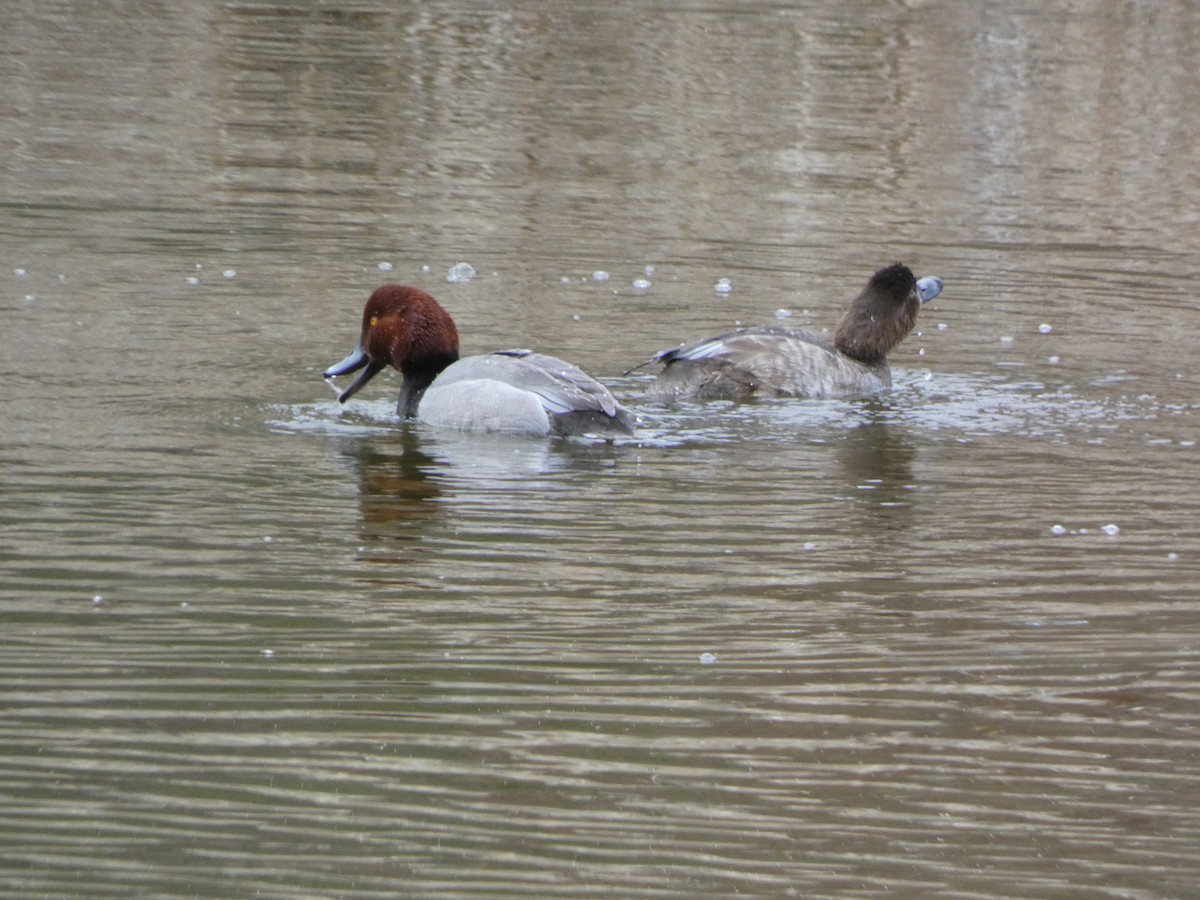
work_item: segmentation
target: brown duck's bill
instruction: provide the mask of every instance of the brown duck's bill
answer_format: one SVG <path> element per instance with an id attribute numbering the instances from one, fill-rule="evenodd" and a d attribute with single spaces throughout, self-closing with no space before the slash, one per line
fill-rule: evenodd
<path id="1" fill-rule="evenodd" d="M 356 371 L 360 369 L 364 370 L 346 390 L 339 394 L 338 401 L 344 403 L 370 381 L 386 364 L 371 361 L 361 347 L 356 347 L 345 359 L 329 368 L 323 373 L 326 378 L 334 377 Z"/>
<path id="2" fill-rule="evenodd" d="M 921 304 L 926 303 L 940 295 L 944 286 L 943 280 L 937 276 L 927 276 L 917 280 L 917 286 Z"/>

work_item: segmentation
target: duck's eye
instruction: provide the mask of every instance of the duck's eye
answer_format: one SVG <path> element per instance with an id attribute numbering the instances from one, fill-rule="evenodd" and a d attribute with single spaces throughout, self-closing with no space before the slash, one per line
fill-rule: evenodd
<path id="1" fill-rule="evenodd" d="M 369 326 L 374 327 L 378 320 L 378 316 L 372 316 L 369 321 Z"/>

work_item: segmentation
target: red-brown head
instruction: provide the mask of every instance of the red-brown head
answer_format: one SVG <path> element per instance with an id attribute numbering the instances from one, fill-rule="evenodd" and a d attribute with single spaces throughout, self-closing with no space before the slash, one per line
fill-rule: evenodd
<path id="1" fill-rule="evenodd" d="M 375 289 L 364 308 L 359 345 L 346 359 L 325 371 L 325 378 L 362 369 L 363 373 L 338 398 L 344 403 L 389 363 L 422 389 L 459 356 L 459 342 L 457 330 L 449 313 L 428 293 L 411 286 L 388 284 Z"/>
<path id="2" fill-rule="evenodd" d="M 912 329 L 923 300 L 916 278 L 908 267 L 900 263 L 893 263 L 875 273 L 861 292 L 850 305 L 836 326 L 833 340 L 838 352 L 869 365 L 882 364 L 888 352 L 903 340 Z"/>

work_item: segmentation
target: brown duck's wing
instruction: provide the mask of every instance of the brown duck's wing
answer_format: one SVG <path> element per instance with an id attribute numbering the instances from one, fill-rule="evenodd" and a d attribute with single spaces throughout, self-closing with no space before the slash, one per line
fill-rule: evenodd
<path id="1" fill-rule="evenodd" d="M 737 330 L 658 353 L 655 359 L 665 364 L 654 393 L 661 396 L 680 397 L 743 399 L 753 395 L 769 397 L 820 397 L 867 393 L 887 387 L 890 380 L 882 373 L 839 354 L 828 341 L 810 332 L 775 325 Z"/>

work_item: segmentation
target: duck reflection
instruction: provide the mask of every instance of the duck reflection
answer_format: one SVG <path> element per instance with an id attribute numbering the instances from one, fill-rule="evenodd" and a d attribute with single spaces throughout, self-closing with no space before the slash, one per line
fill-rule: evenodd
<path id="1" fill-rule="evenodd" d="M 885 420 L 882 408 L 870 409 L 866 422 L 847 433 L 838 450 L 838 460 L 846 480 L 860 507 L 878 521 L 891 526 L 906 524 L 912 513 L 913 471 L 916 451 L 905 432 Z"/>
<path id="2" fill-rule="evenodd" d="M 429 476 L 437 467 L 436 460 L 422 449 L 416 436 L 399 431 L 394 438 L 382 443 L 375 441 L 356 441 L 347 454 L 355 462 L 358 472 L 361 523 L 361 537 L 365 540 L 396 540 L 413 539 L 419 536 L 423 524 L 439 513 L 437 501 L 443 492 L 439 482 Z"/>
<path id="3" fill-rule="evenodd" d="M 372 544 L 419 541 L 433 527 L 440 528 L 462 508 L 520 506 L 523 496 L 538 504 L 547 492 L 561 489 L 565 471 L 613 464 L 612 445 L 514 436 L 436 433 L 429 429 L 404 428 L 382 440 L 358 441 L 346 452 L 358 469 L 361 539 Z"/>

